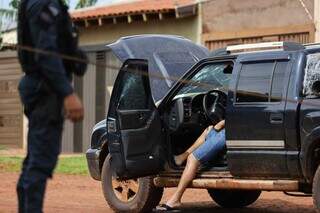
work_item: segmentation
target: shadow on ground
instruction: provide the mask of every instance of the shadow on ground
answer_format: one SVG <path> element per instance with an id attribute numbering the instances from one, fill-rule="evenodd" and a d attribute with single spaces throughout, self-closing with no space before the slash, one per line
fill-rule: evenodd
<path id="1" fill-rule="evenodd" d="M 260 199 L 255 204 L 245 208 L 241 208 L 229 209 L 219 207 L 215 203 L 211 202 L 189 202 L 184 204 L 181 208 L 180 212 L 185 213 L 241 213 L 288 213 L 288 206 L 290 206 L 290 213 L 313 213 L 317 212 L 313 208 L 313 206 L 301 206 L 298 202 L 297 204 L 281 200 L 276 201 L 274 205 L 270 204 L 270 200 L 266 200 Z M 267 202 L 269 204 L 264 204 Z"/>

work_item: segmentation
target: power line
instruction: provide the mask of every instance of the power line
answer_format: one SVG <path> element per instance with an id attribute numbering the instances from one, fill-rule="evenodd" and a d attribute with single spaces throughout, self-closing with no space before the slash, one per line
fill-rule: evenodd
<path id="1" fill-rule="evenodd" d="M 16 44 L 12 44 L 4 43 L 5 46 L 10 47 L 17 48 L 22 50 L 31 52 L 39 54 L 52 56 L 54 57 L 58 57 L 62 59 L 73 61 L 77 62 L 84 63 L 98 67 L 111 69 L 112 70 L 119 70 L 119 67 L 105 64 L 105 63 L 98 62 L 80 58 L 68 55 L 55 52 L 51 51 L 41 50 L 43 49 L 34 48 L 29 46 L 25 46 Z M 200 86 L 206 88 L 211 88 L 213 87 L 208 84 L 207 84 L 196 82 L 192 82 L 188 80 L 184 80 L 179 77 L 169 76 L 166 77 L 162 75 L 155 72 L 150 72 L 146 73 L 141 71 L 139 71 L 132 69 L 127 69 L 129 68 L 125 69 L 136 74 L 138 74 L 146 76 L 160 79 L 165 80 L 169 80 L 177 82 L 178 81 L 185 83 L 190 83 L 193 85 Z"/>
<path id="2" fill-rule="evenodd" d="M 303 8 L 304 8 L 306 14 L 309 19 L 313 22 L 314 22 L 313 18 L 311 14 L 304 1 L 302 0 L 298 0 Z"/>

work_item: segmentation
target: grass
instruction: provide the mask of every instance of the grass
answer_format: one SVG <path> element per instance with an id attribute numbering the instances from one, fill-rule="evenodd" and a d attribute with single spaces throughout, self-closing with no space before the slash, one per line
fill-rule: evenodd
<path id="1" fill-rule="evenodd" d="M 86 161 L 85 156 L 79 155 L 75 156 L 61 156 L 59 159 L 58 164 L 55 170 L 55 173 L 59 174 L 78 175 L 88 175 L 88 169 Z M 23 159 L 23 157 L 16 157 L 0 156 L 0 172 L 20 172 L 21 167 Z"/>
<path id="2" fill-rule="evenodd" d="M 87 163 L 85 157 L 86 156 L 74 156 L 70 157 L 60 157 L 56 170 L 56 173 L 65 174 L 83 175 L 87 175 L 89 174 L 88 171 Z"/>
<path id="3" fill-rule="evenodd" d="M 6 146 L 2 145 L 0 145 L 0 150 L 6 150 L 8 148 Z"/>
<path id="4" fill-rule="evenodd" d="M 16 172 L 20 171 L 22 161 L 22 157 L 2 157 L 1 155 L 0 160 L 0 172 Z"/>

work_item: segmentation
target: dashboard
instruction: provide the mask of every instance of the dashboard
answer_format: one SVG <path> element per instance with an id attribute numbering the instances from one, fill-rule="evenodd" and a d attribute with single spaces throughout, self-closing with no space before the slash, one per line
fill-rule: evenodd
<path id="1" fill-rule="evenodd" d="M 176 131 L 180 129 L 191 128 L 202 128 L 207 126 L 209 122 L 207 118 L 203 109 L 203 99 L 206 93 L 192 93 L 190 94 L 179 95 L 174 98 L 172 103 L 170 107 L 169 113 L 167 115 L 168 126 L 171 131 Z"/>

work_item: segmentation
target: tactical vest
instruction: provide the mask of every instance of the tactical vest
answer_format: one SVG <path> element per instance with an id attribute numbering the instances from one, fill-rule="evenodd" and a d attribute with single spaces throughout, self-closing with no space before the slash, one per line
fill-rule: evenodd
<path id="1" fill-rule="evenodd" d="M 59 26 L 57 29 L 58 33 L 57 38 L 57 43 L 59 51 L 65 68 L 68 73 L 73 73 L 80 76 L 84 75 L 87 67 L 87 59 L 86 55 L 82 50 L 78 48 L 78 32 L 76 28 L 73 24 L 70 16 L 68 12 L 68 6 L 65 5 L 62 0 L 59 0 L 60 5 L 61 9 L 60 13 L 57 18 L 57 26 Z M 29 50 L 29 48 L 34 46 L 31 42 L 30 36 L 29 27 L 26 15 L 26 10 L 27 0 L 22 0 L 20 4 L 18 18 L 18 55 L 23 71 L 27 73 L 34 71 L 35 58 L 34 60 L 35 53 Z M 50 3 L 50 0 L 47 1 Z"/>

